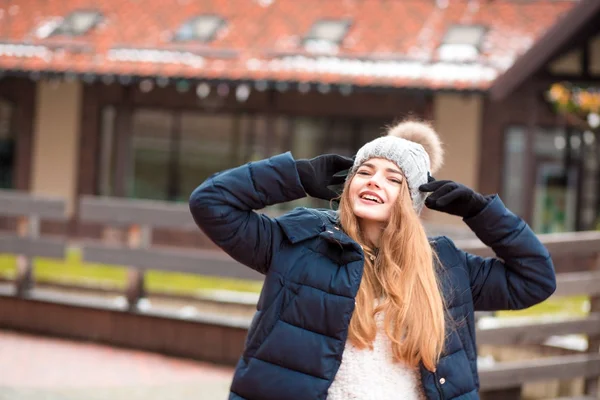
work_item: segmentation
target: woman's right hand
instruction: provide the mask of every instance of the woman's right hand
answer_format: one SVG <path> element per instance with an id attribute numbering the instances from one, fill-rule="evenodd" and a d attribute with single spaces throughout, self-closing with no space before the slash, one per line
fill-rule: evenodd
<path id="1" fill-rule="evenodd" d="M 328 188 L 328 186 L 344 184 L 346 178 L 346 174 L 338 174 L 339 172 L 350 169 L 353 165 L 354 161 L 352 158 L 334 154 L 326 154 L 310 159 L 301 159 L 296 161 L 296 166 L 302 185 L 309 196 L 329 201 L 339 196 L 335 191 Z"/>

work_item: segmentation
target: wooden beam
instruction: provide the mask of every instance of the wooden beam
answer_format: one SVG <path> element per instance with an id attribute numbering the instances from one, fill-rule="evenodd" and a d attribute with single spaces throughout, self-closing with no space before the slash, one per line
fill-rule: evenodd
<path id="1" fill-rule="evenodd" d="M 544 71 L 536 74 L 535 79 L 539 84 L 548 87 L 553 84 L 559 82 L 567 82 L 572 83 L 578 85 L 587 86 L 598 85 L 600 82 L 600 75 L 589 75 L 584 74 L 580 75 L 562 74 L 553 74 L 547 71 Z"/>
<path id="2" fill-rule="evenodd" d="M 593 396 L 577 396 L 575 397 L 564 397 L 556 398 L 553 400 L 597 400 L 597 397 Z"/>
<path id="3" fill-rule="evenodd" d="M 581 64 L 581 71 L 583 76 L 589 77 L 590 75 L 590 54 L 592 50 L 590 40 L 588 40 L 584 43 L 582 51 L 582 56 L 580 60 Z"/>
<path id="4" fill-rule="evenodd" d="M 221 251 L 153 248 L 147 249 L 120 247 L 88 242 L 81 245 L 83 261 L 89 262 L 132 267 L 142 269 L 149 269 L 165 271 L 182 272 L 204 275 L 255 280 L 264 280 L 263 275 L 239 263 Z"/>
<path id="5" fill-rule="evenodd" d="M 518 345 L 541 344 L 551 336 L 556 336 L 574 334 L 596 335 L 600 333 L 600 314 L 593 314 L 586 318 L 580 318 L 551 322 L 546 322 L 514 326 L 497 327 L 486 329 L 477 328 L 477 343 L 485 345 Z"/>
<path id="6" fill-rule="evenodd" d="M 597 376 L 596 378 L 589 378 L 584 381 L 584 390 L 587 395 L 598 395 L 600 391 L 599 385 L 600 381 Z M 598 353 L 600 350 L 600 333 L 595 335 L 588 335 L 588 353 Z M 590 296 L 589 302 L 591 313 L 596 313 L 600 312 L 600 294 L 595 296 Z M 595 273 L 600 273 L 600 254 L 598 254 L 592 269 Z"/>
<path id="7" fill-rule="evenodd" d="M 205 275 L 260 280 L 265 279 L 262 275 L 239 263 L 220 250 L 195 250 L 164 248 L 136 249 L 93 242 L 83 242 L 81 245 L 83 258 L 85 262 L 102 263 L 114 265 L 129 266 L 142 269 L 149 269 L 184 272 Z M 586 294 L 593 296 L 600 293 L 600 272 L 574 272 L 574 273 L 557 274 L 557 289 L 554 296 L 568 296 Z"/>
<path id="8" fill-rule="evenodd" d="M 479 369 L 479 373 L 482 390 L 493 390 L 516 387 L 528 383 L 537 381 L 560 380 L 570 379 L 582 377 L 596 377 L 600 376 L 600 354 L 583 354 L 581 355 L 575 355 L 551 357 L 524 361 L 506 362 L 502 362 L 489 367 L 481 366 Z"/>
<path id="9" fill-rule="evenodd" d="M 82 196 L 80 202 L 80 219 L 85 222 L 96 222 L 124 226 L 135 224 L 149 225 L 153 227 L 174 228 L 182 230 L 198 230 L 193 220 L 186 204 L 176 204 L 159 201 L 115 198 L 107 198 L 91 196 Z M 546 234 L 539 235 L 540 240 L 549 250 L 553 256 L 575 254 L 582 256 L 595 254 L 600 246 L 600 232 L 595 231 L 577 232 Z M 465 251 L 482 256 L 494 256 L 494 252 L 478 239 L 460 239 L 455 241 L 456 245 Z"/>
<path id="10" fill-rule="evenodd" d="M 66 204 L 64 200 L 60 198 L 55 198 L 43 196 L 38 196 L 28 192 L 12 190 L 0 190 L 0 215 L 7 216 L 39 216 L 40 218 L 58 220 L 66 220 Z"/>
<path id="11" fill-rule="evenodd" d="M 30 238 L 7 234 L 5 235 L 0 235 L 0 253 L 5 253 L 17 255 L 22 255 L 28 257 L 42 257 L 60 259 L 65 259 L 66 244 L 64 239 L 50 238 Z"/>
<path id="12" fill-rule="evenodd" d="M 553 296 L 568 296 L 581 295 L 585 294 L 591 296 L 591 297 L 600 295 L 600 271 L 589 272 L 585 271 L 583 272 L 563 273 L 557 275 L 557 289 Z"/>
<path id="13" fill-rule="evenodd" d="M 600 231 L 587 231 L 585 232 L 571 232 L 563 233 L 541 234 L 537 236 L 543 244 L 547 247 L 552 256 L 558 256 L 576 254 L 580 257 L 595 255 L 600 247 Z M 464 251 L 482 256 L 494 256 L 494 252 L 478 239 L 455 240 L 456 246 Z"/>
<path id="14" fill-rule="evenodd" d="M 200 315 L 190 317 L 171 312 L 140 311 L 136 313 L 129 313 L 122 307 L 117 307 L 108 300 L 90 302 L 72 295 L 54 296 L 48 293 L 41 294 L 38 290 L 33 290 L 30 297 L 25 299 L 15 297 L 11 294 L 6 295 L 0 286 L 0 329 L 12 329 L 74 339 L 98 342 L 106 344 L 162 353 L 178 357 L 183 357 L 233 366 L 237 363 L 242 352 L 247 332 L 246 328 L 238 328 L 240 318 L 229 317 L 229 321 L 213 321 Z"/>
<path id="15" fill-rule="evenodd" d="M 80 219 L 85 222 L 96 222 L 111 225 L 123 226 L 132 225 L 148 225 L 153 227 L 170 228 L 176 228 L 179 230 L 198 230 L 187 204 L 170 203 L 161 201 L 114 198 L 106 198 L 91 196 L 82 196 L 80 202 Z"/>

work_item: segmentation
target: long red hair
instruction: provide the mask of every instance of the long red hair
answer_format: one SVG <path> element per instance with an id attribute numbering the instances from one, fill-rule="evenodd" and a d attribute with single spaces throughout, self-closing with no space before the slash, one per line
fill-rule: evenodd
<path id="1" fill-rule="evenodd" d="M 348 340 L 357 348 L 371 348 L 377 332 L 375 315 L 383 311 L 385 332 L 391 341 L 394 360 L 415 367 L 422 361 L 427 370 L 434 371 L 443 348 L 445 336 L 445 307 L 436 271 L 437 258 L 431 246 L 419 217 L 413 208 L 406 181 L 401 185 L 401 191 L 390 218 L 381 236 L 378 251 L 361 236 L 359 222 L 353 211 L 348 188 L 352 178 L 346 182 L 339 204 L 340 222 L 345 232 L 363 248 L 365 255 L 363 276 L 356 299 L 356 307 L 350 323 Z"/>

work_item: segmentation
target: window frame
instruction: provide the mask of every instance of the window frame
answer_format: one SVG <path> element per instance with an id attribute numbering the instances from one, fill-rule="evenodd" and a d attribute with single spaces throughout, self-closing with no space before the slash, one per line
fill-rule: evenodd
<path id="1" fill-rule="evenodd" d="M 326 18 L 322 18 L 315 21 L 311 26 L 309 30 L 303 38 L 302 43 L 304 47 L 311 42 L 327 42 L 332 45 L 337 46 L 341 45 L 347 36 L 350 29 L 353 23 L 352 19 L 347 18 L 343 19 Z M 342 25 L 344 29 L 343 33 L 340 37 L 335 40 L 325 39 L 317 36 L 315 31 L 318 29 L 319 24 L 326 24 L 329 23 L 337 23 Z"/>
<path id="2" fill-rule="evenodd" d="M 208 43 L 212 42 L 223 29 L 227 26 L 228 22 L 223 16 L 216 14 L 200 14 L 186 20 L 178 27 L 173 36 L 173 42 L 191 42 Z M 213 19 L 217 23 L 210 33 L 204 37 L 200 37 L 194 34 L 189 37 L 182 37 L 182 31 L 187 28 L 190 29 L 194 32 L 195 25 L 201 22 L 202 19 Z"/>
<path id="3" fill-rule="evenodd" d="M 49 36 L 60 36 L 79 37 L 84 36 L 90 32 L 104 20 L 104 16 L 98 9 L 77 9 L 66 15 L 58 26 L 51 32 Z M 79 14 L 91 14 L 93 18 L 92 22 L 87 26 L 85 30 L 78 31 L 73 28 L 73 21 L 77 16 Z"/>

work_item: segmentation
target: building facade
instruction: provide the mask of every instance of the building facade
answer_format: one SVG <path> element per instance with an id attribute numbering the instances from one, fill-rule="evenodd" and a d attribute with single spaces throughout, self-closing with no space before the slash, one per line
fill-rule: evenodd
<path id="1" fill-rule="evenodd" d="M 489 95 L 502 75 L 510 72 L 518 55 L 526 56 L 563 15 L 575 12 L 572 1 L 541 1 L 526 5 L 516 1 L 466 2 L 444 6 L 437 2 L 398 2 L 396 12 L 422 18 L 410 34 L 413 43 L 400 45 L 401 58 L 381 36 L 368 39 L 368 30 L 359 28 L 368 10 L 374 23 L 392 5 L 382 1 L 366 11 L 354 6 L 341 12 L 318 6 L 309 15 L 290 22 L 293 2 L 282 1 L 250 9 L 254 13 L 271 12 L 271 17 L 261 17 L 273 43 L 251 42 L 245 56 L 242 47 L 235 47 L 242 18 L 231 10 L 232 0 L 213 2 L 213 10 L 177 10 L 168 19 L 183 21 L 168 47 L 115 28 L 124 12 L 139 12 L 153 18 L 165 10 L 132 10 L 107 2 L 103 7 L 89 3 L 98 12 L 77 14 L 78 6 L 52 0 L 53 11 L 67 16 L 53 26 L 43 18 L 48 10 L 29 11 L 41 18 L 27 22 L 0 46 L 0 186 L 68 199 L 71 223 L 48 227 L 75 235 L 90 233 L 77 222 L 77 199 L 82 195 L 113 196 L 171 201 L 186 201 L 192 189 L 214 172 L 290 150 L 297 159 L 329 152 L 351 155 L 365 142 L 382 134 L 387 126 L 406 117 L 430 120 L 441 135 L 448 156 L 437 179 L 453 179 L 486 193 L 500 193 L 509 207 L 527 219 L 539 233 L 590 228 L 598 211 L 597 200 L 586 197 L 586 177 L 597 173 L 591 162 L 596 135 L 555 112 L 545 97 L 549 82 L 527 78 L 498 98 Z M 509 18 L 512 12 L 532 17 L 542 8 L 546 13 L 529 35 L 531 43 L 506 49 L 514 33 L 531 29 Z M 541 70 L 562 74 L 578 65 L 572 55 L 558 48 Z M 283 20 L 288 30 L 306 26 L 301 44 L 281 43 L 288 33 L 274 31 Z M 600 65 L 600 44 L 595 33 L 589 35 L 589 62 L 594 72 Z M 461 224 L 456 217 L 426 212 L 424 218 L 435 224 Z M 297 205 L 324 205 L 308 198 L 275 209 L 280 212 Z M 433 48 L 429 60 L 415 53 L 415 45 Z M 27 13 L 27 3 L 6 15 Z M 213 37 L 197 38 L 197 33 L 213 31 Z M 42 34 L 32 39 L 26 33 L 43 29 Z M 204 41 L 202 46 L 190 47 L 191 39 Z M 87 22 L 88 28 L 80 34 L 75 30 Z M 222 15 L 222 19 L 205 19 L 206 15 Z M 425 22 L 433 27 L 426 38 Z M 94 62 L 102 51 L 104 62 Z M 149 43 L 158 48 L 150 55 Z M 376 50 L 367 54 L 369 42 Z"/>

